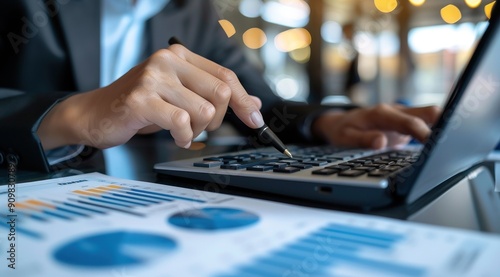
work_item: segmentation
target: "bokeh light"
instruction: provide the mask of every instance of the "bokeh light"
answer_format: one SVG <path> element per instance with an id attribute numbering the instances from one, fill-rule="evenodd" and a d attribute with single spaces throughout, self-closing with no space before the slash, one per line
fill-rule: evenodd
<path id="1" fill-rule="evenodd" d="M 276 91 L 278 95 L 284 99 L 291 99 L 297 96 L 299 92 L 299 86 L 298 82 L 294 79 L 290 77 L 284 77 L 277 81 L 276 86 Z"/>
<path id="2" fill-rule="evenodd" d="M 335 44 L 341 42 L 342 38 L 342 28 L 340 24 L 334 21 L 327 21 L 322 24 L 321 29 L 321 35 L 323 39 L 324 40 L 329 43 Z"/>
<path id="3" fill-rule="evenodd" d="M 485 14 L 489 20 L 491 17 L 491 13 L 494 5 L 496 1 L 494 1 L 486 5 L 485 6 L 484 8 Z"/>
<path id="4" fill-rule="evenodd" d="M 449 4 L 441 9 L 440 13 L 442 18 L 445 22 L 449 24 L 453 24 L 457 22 L 461 19 L 462 16 L 460 10 L 455 5 Z"/>
<path id="5" fill-rule="evenodd" d="M 280 33 L 275 37 L 274 42 L 277 49 L 283 52 L 288 52 L 309 46 L 311 42 L 311 35 L 306 29 L 302 28 L 297 28 L 295 29 L 291 29 Z"/>
<path id="6" fill-rule="evenodd" d="M 259 17 L 261 13 L 261 9 L 263 4 L 261 0 L 242 0 L 239 5 L 239 10 L 241 14 L 249 18 L 254 18 Z"/>
<path id="7" fill-rule="evenodd" d="M 290 57 L 295 61 L 299 63 L 305 63 L 309 61 L 311 53 L 311 48 L 308 46 L 306 47 L 294 50 L 290 52 L 289 53 Z"/>
<path id="8" fill-rule="evenodd" d="M 246 31 L 243 35 L 243 41 L 246 46 L 251 49 L 257 49 L 262 47 L 267 41 L 267 37 L 265 33 L 262 29 L 258 28 L 251 28 Z"/>
<path id="9" fill-rule="evenodd" d="M 398 4 L 397 0 L 374 0 L 375 7 L 381 12 L 385 13 L 389 13 L 395 10 L 398 5 Z"/>
<path id="10" fill-rule="evenodd" d="M 424 4 L 425 2 L 425 0 L 409 0 L 410 3 L 415 6 L 420 6 Z"/>
<path id="11" fill-rule="evenodd" d="M 482 0 L 465 0 L 465 4 L 466 3 L 468 7 L 472 8 L 476 8 L 481 4 Z"/>
<path id="12" fill-rule="evenodd" d="M 232 37 L 236 32 L 236 30 L 234 26 L 230 21 L 223 19 L 218 21 L 220 22 L 219 23 L 225 32 L 228 37 Z"/>

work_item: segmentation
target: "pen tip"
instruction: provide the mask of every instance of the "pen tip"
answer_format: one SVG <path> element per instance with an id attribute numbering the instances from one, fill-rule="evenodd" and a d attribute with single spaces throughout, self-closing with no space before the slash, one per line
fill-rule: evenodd
<path id="1" fill-rule="evenodd" d="M 290 153 L 288 149 L 285 149 L 284 152 L 284 154 L 290 158 L 293 158 L 292 154 Z"/>

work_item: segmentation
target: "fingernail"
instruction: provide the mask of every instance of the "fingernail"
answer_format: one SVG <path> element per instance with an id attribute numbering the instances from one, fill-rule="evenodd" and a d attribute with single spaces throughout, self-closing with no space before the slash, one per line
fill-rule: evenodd
<path id="1" fill-rule="evenodd" d="M 262 127 L 264 125 L 264 121 L 262 116 L 260 112 L 256 111 L 255 111 L 251 113 L 251 120 L 257 127 L 258 128 Z"/>
<path id="2" fill-rule="evenodd" d="M 191 141 L 190 141 L 182 148 L 189 149 L 191 145 Z"/>

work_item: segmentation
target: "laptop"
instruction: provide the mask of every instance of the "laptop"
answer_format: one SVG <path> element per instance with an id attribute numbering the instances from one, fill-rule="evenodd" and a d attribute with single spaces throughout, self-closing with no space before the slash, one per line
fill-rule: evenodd
<path id="1" fill-rule="evenodd" d="M 469 62 L 455 84 L 445 105 L 441 116 L 433 128 L 429 140 L 422 145 L 410 145 L 399 148 L 389 148 L 381 150 L 355 149 L 337 149 L 333 146 L 289 147 L 295 158 L 293 160 L 270 148 L 256 149 L 156 164 L 154 168 L 157 173 L 182 177 L 309 200 L 358 207 L 382 207 L 397 202 L 413 203 L 440 184 L 486 159 L 489 153 L 494 149 L 500 138 L 500 8 L 497 4 L 493 9 L 490 21 Z"/>

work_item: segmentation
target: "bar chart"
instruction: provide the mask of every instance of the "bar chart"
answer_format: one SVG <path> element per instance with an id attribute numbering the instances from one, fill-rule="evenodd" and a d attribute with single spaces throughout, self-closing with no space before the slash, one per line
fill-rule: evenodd
<path id="1" fill-rule="evenodd" d="M 5 210 L 6 205 L 0 205 L 0 238 L 7 238 L 8 234 L 15 233 L 15 246 L 11 247 L 5 240 L 0 240 L 0 259 L 6 261 L 7 250 L 16 250 L 16 270 L 12 271 L 5 265 L 0 265 L 0 276 L 22 277 L 27 276 L 205 276 L 209 277 L 338 276 L 497 276 L 500 266 L 496 261 L 500 255 L 500 237 L 454 229 L 423 225 L 384 218 L 303 207 L 236 196 L 197 191 L 184 188 L 114 178 L 95 173 L 17 185 L 15 214 Z M 6 194 L 0 186 L 0 203 L 7 203 Z M 15 218 L 15 226 L 9 223 L 11 218 Z"/>

